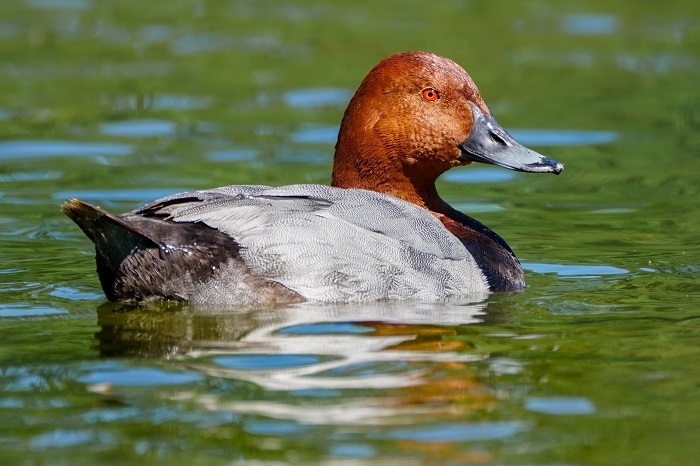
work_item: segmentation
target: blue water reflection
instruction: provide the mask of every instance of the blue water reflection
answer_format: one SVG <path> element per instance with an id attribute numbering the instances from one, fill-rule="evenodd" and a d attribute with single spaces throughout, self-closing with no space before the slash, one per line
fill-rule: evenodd
<path id="1" fill-rule="evenodd" d="M 40 9 L 73 10 L 86 10 L 92 6 L 92 0 L 27 0 L 28 5 L 33 8 Z"/>
<path id="2" fill-rule="evenodd" d="M 234 355 L 219 357 L 214 359 L 214 363 L 218 365 L 235 369 L 254 369 L 258 370 L 286 368 L 314 364 L 320 362 L 320 357 L 315 355 L 298 355 L 288 354 L 286 355 L 246 354 L 244 355 Z"/>
<path id="3" fill-rule="evenodd" d="M 357 443 L 340 443 L 331 447 L 330 454 L 337 457 L 369 458 L 373 457 L 377 455 L 376 449 L 369 445 Z"/>
<path id="4" fill-rule="evenodd" d="M 100 130 L 102 134 L 110 136 L 141 138 L 164 136 L 172 135 L 177 131 L 177 126 L 174 122 L 165 120 L 145 119 L 140 120 L 129 120 L 106 123 L 100 125 Z"/>
<path id="5" fill-rule="evenodd" d="M 697 56 L 668 52 L 656 54 L 645 54 L 623 53 L 616 56 L 616 63 L 622 69 L 638 73 L 649 73 L 664 74 L 679 70 L 686 71 L 697 70 L 700 63 Z"/>
<path id="6" fill-rule="evenodd" d="M 522 263 L 523 269 L 542 274 L 553 273 L 565 277 L 588 278 L 598 278 L 605 275 L 618 275 L 630 273 L 628 270 L 616 267 L 604 265 L 572 265 L 556 264 L 534 263 Z"/>
<path id="7" fill-rule="evenodd" d="M 527 410 L 548 414 L 557 415 L 578 415 L 593 414 L 596 410 L 594 405 L 588 400 L 584 398 L 574 397 L 556 397 L 542 398 L 534 397 L 527 400 L 525 406 Z"/>
<path id="8" fill-rule="evenodd" d="M 207 108 L 212 104 L 213 98 L 205 96 L 193 96 L 181 94 L 158 94 L 154 95 L 133 95 L 119 98 L 114 101 L 113 110 L 134 110 L 141 109 L 164 110 L 199 110 Z"/>
<path id="9" fill-rule="evenodd" d="M 510 437 L 527 430 L 531 427 L 528 423 L 517 421 L 509 422 L 489 422 L 463 423 L 459 422 L 408 428 L 395 430 L 389 434 L 390 438 L 406 440 L 410 440 L 418 442 L 439 442 L 437 443 L 450 442 L 477 441 L 502 439 Z"/>
<path id="10" fill-rule="evenodd" d="M 49 292 L 50 296 L 77 301 L 84 301 L 89 300 L 100 301 L 104 300 L 104 295 L 97 293 L 81 291 L 71 287 L 60 286 Z"/>
<path id="11" fill-rule="evenodd" d="M 317 334 L 356 334 L 372 332 L 372 329 L 367 327 L 363 327 L 351 322 L 339 322 L 337 323 L 315 323 L 311 324 L 290 326 L 280 330 L 279 333 L 284 334 L 310 335 Z"/>
<path id="12" fill-rule="evenodd" d="M 124 367 L 116 363 L 115 364 L 103 365 L 97 367 L 85 375 L 77 378 L 79 382 L 90 385 L 107 384 L 121 386 L 152 386 L 175 385 L 185 384 L 197 382 L 204 379 L 201 375 L 194 373 L 167 371 L 154 368 L 132 368 Z"/>
<path id="13" fill-rule="evenodd" d="M 73 447 L 98 441 L 101 443 L 112 443 L 116 438 L 112 435 L 103 433 L 97 434 L 93 431 L 73 429 L 57 429 L 47 433 L 37 435 L 30 440 L 29 444 L 33 449 L 62 448 L 66 448 Z"/>
<path id="14" fill-rule="evenodd" d="M 276 421 L 250 421 L 245 424 L 244 429 L 249 433 L 261 435 L 294 435 L 301 434 L 306 428 L 294 422 Z"/>
<path id="15" fill-rule="evenodd" d="M 618 20 L 615 16 L 606 14 L 572 14 L 563 17 L 561 21 L 561 27 L 564 32 L 575 35 L 610 35 L 617 31 L 619 24 Z"/>
<path id="16" fill-rule="evenodd" d="M 303 126 L 291 134 L 292 141 L 299 143 L 328 144 L 335 144 L 337 140 L 339 128 L 338 126 L 309 125 Z"/>
<path id="17" fill-rule="evenodd" d="M 515 172 L 507 170 L 492 168 L 476 168 L 470 167 L 467 169 L 454 169 L 442 175 L 442 179 L 449 182 L 460 183 L 492 183 L 508 181 L 512 179 L 516 176 Z"/>
<path id="18" fill-rule="evenodd" d="M 0 304 L 0 317 L 32 317 L 47 316 L 67 313 L 67 311 L 54 305 L 50 306 L 34 305 L 27 303 L 8 304 Z"/>
<path id="19" fill-rule="evenodd" d="M 207 158 L 214 161 L 224 162 L 241 161 L 248 161 L 255 160 L 258 155 L 258 150 L 249 150 L 239 149 L 241 150 L 231 149 L 233 150 L 212 151 L 207 154 Z"/>
<path id="20" fill-rule="evenodd" d="M 11 141 L 0 142 L 0 159 L 4 160 L 49 157 L 98 156 L 122 156 L 131 154 L 134 150 L 133 146 L 125 144 L 97 142 L 48 141 L 42 140 L 17 140 Z"/>
<path id="21" fill-rule="evenodd" d="M 590 131 L 568 130 L 547 130 L 525 129 L 513 129 L 508 132 L 519 142 L 524 145 L 541 146 L 572 146 L 581 145 L 604 144 L 616 141 L 618 137 L 617 133 L 606 131 Z"/>
<path id="22" fill-rule="evenodd" d="M 103 201 L 107 202 L 128 201 L 145 202 L 160 198 L 174 193 L 175 190 L 163 188 L 154 188 L 152 189 L 135 189 L 131 190 L 127 189 L 106 190 L 87 190 L 59 191 L 52 193 L 51 197 L 56 200 L 60 201 L 75 197 L 87 201 Z"/>
<path id="23" fill-rule="evenodd" d="M 276 155 L 281 161 L 293 163 L 323 164 L 328 162 L 331 158 L 332 154 L 323 152 L 318 152 L 307 150 L 298 150 L 282 147 L 277 151 Z"/>
<path id="24" fill-rule="evenodd" d="M 248 51 L 256 50 L 265 51 L 278 49 L 284 45 L 276 34 L 264 34 L 240 37 L 234 37 L 222 34 L 212 33 L 192 33 L 177 37 L 171 44 L 171 51 L 174 55 L 184 56 L 210 52 L 226 49 L 244 49 Z"/>
<path id="25" fill-rule="evenodd" d="M 345 88 L 312 88 L 308 89 L 299 89 L 290 91 L 284 94 L 284 102 L 290 107 L 306 109 L 328 106 L 345 107 L 352 96 L 352 91 Z"/>
<path id="26" fill-rule="evenodd" d="M 16 172 L 5 174 L 0 174 L 0 182 L 32 181 L 43 181 L 60 179 L 64 173 L 57 171 L 39 171 L 37 172 Z"/>

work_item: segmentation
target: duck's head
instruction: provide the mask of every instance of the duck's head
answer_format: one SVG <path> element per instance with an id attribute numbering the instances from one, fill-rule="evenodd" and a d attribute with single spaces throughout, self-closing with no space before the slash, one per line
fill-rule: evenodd
<path id="1" fill-rule="evenodd" d="M 559 174 L 563 169 L 562 164 L 539 154 L 519 144 L 496 122 L 467 72 L 451 60 L 426 52 L 397 53 L 383 60 L 370 71 L 351 100 L 343 118 L 337 143 L 333 173 L 333 185 L 347 188 L 354 187 L 386 192 L 419 204 L 415 197 L 433 196 L 435 178 L 452 167 L 478 162 L 493 164 L 519 171 Z"/>

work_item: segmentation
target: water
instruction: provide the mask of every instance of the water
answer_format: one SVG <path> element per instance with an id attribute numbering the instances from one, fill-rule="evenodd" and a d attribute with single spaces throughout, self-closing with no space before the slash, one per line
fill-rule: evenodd
<path id="1" fill-rule="evenodd" d="M 37 0 L 6 2 L 0 24 L 0 351 L 0 458 L 3 464 L 402 464 L 678 465 L 697 462 L 700 430 L 700 285 L 699 206 L 700 8 L 691 1 L 655 2 L 400 2 L 166 2 L 149 5 L 134 1 Z M 485 166 L 464 167 L 443 177 L 438 189 L 451 204 L 476 217 L 503 236 L 522 259 L 528 290 L 452 304 L 396 303 L 344 306 L 302 305 L 272 310 L 215 310 L 164 303 L 133 309 L 105 302 L 95 272 L 91 244 L 57 207 L 71 195 L 119 212 L 172 192 L 232 184 L 328 183 L 335 136 L 345 103 L 366 72 L 380 59 L 398 50 L 430 49 L 465 65 L 501 123 L 526 144 L 566 164 L 560 177 L 516 173 Z"/>

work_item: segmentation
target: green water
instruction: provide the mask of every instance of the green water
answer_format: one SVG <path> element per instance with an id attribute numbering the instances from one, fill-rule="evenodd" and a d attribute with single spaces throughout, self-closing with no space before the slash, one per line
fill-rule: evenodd
<path id="1" fill-rule="evenodd" d="M 4 0 L 0 17 L 0 463 L 5 464 L 397 464 L 694 465 L 700 455 L 700 252 L 699 233 L 700 117 L 700 5 L 690 1 L 570 1 L 320 2 L 258 1 Z M 134 310 L 106 304 L 97 281 L 91 244 L 57 207 L 71 195 L 120 213 L 167 193 L 231 184 L 328 183 L 335 133 L 346 102 L 366 72 L 380 59 L 398 50 L 433 50 L 465 66 L 501 123 L 525 144 L 566 164 L 561 176 L 521 174 L 482 165 L 447 173 L 438 188 L 446 199 L 504 236 L 523 262 L 529 287 L 524 293 L 492 295 L 482 302 L 457 305 L 382 303 L 363 306 L 298 306 L 285 309 L 223 312 L 164 304 Z"/>

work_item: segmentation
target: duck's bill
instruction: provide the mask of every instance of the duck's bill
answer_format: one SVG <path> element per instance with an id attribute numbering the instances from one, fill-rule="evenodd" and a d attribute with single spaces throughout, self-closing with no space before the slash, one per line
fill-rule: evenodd
<path id="1" fill-rule="evenodd" d="M 472 110 L 473 118 L 473 125 L 469 136 L 459 147 L 462 153 L 458 159 L 463 162 L 479 162 L 497 165 L 509 169 L 526 172 L 549 173 L 560 174 L 564 167 L 561 163 L 546 157 L 519 144 L 499 125 L 495 119 L 484 114 L 478 106 L 469 101 Z"/>

